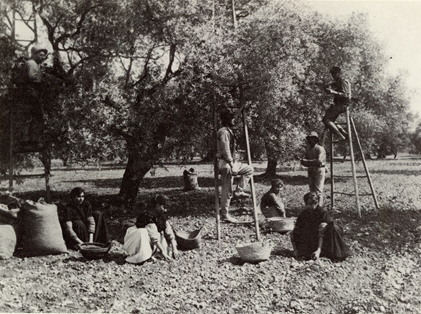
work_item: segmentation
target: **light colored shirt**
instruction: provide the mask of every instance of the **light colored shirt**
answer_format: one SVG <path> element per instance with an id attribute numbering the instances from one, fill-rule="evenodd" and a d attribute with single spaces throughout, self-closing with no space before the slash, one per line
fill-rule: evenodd
<path id="1" fill-rule="evenodd" d="M 34 83 L 41 83 L 42 79 L 42 73 L 39 64 L 34 61 L 34 60 L 31 59 L 26 62 L 26 68 L 29 81 L 29 82 Z"/>
<path id="2" fill-rule="evenodd" d="M 231 129 L 227 127 L 223 127 L 218 130 L 217 135 L 217 151 L 216 155 L 218 159 L 219 158 L 224 160 L 229 163 L 229 162 L 233 162 L 233 159 L 235 147 L 235 138 L 233 133 Z"/>
<path id="3" fill-rule="evenodd" d="M 314 147 L 310 148 L 306 151 L 305 159 L 302 160 L 302 165 L 306 167 L 321 167 L 325 166 L 326 162 L 326 152 L 324 148 L 318 144 L 317 143 Z"/>

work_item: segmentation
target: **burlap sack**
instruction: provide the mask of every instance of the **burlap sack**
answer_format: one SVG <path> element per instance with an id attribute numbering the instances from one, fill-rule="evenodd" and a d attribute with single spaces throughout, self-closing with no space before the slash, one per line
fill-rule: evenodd
<path id="1" fill-rule="evenodd" d="M 21 223 L 22 233 L 22 255 L 27 256 L 37 256 L 42 255 L 66 253 L 67 249 L 63 238 L 62 231 L 59 221 L 57 211 L 57 206 L 53 204 L 44 204 L 27 200 L 29 201 L 25 202 L 21 211 L 22 217 Z"/>
<path id="2" fill-rule="evenodd" d="M 16 223 L 17 219 L 17 214 L 18 216 L 19 209 L 15 209 L 9 210 L 8 206 L 4 204 L 0 204 L 0 223 L 8 224 L 12 224 Z"/>
<path id="3" fill-rule="evenodd" d="M 8 259 L 13 256 L 16 247 L 17 239 L 17 227 L 16 223 L 15 225 L 4 223 L 0 223 L 0 259 Z"/>
<path id="4" fill-rule="evenodd" d="M 198 176 L 196 172 L 195 172 L 193 168 L 192 168 L 188 171 L 189 170 L 184 170 L 183 174 L 184 186 L 184 191 L 188 191 L 201 189 L 200 188 L 198 182 Z"/>

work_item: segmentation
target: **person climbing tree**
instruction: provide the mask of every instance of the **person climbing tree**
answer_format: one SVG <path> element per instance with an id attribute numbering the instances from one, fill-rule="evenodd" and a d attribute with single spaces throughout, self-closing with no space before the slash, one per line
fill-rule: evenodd
<path id="1" fill-rule="evenodd" d="M 44 117 L 42 100 L 43 86 L 43 76 L 40 65 L 46 58 L 48 54 L 48 50 L 42 46 L 36 45 L 31 48 L 31 58 L 25 62 L 22 71 L 22 78 L 20 84 L 16 84 L 16 92 L 17 96 L 16 107 L 16 113 L 15 118 L 20 132 L 17 133 L 17 137 L 21 149 L 26 150 L 36 150 L 42 147 L 42 137 L 44 129 Z"/>

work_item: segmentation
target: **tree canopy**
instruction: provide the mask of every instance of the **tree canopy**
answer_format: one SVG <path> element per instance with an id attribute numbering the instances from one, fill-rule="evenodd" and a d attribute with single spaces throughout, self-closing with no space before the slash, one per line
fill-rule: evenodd
<path id="1" fill-rule="evenodd" d="M 407 134 L 410 121 L 408 92 L 402 75 L 392 77 L 385 74 L 387 62 L 382 47 L 369 30 L 367 16 L 355 13 L 345 20 L 333 20 L 314 12 L 300 1 L 244 0 L 234 2 L 229 0 L 197 1 L 168 0 L 164 2 L 157 0 L 32 0 L 33 8 L 39 22 L 39 37 L 45 37 L 51 51 L 47 80 L 52 87 L 48 100 L 48 126 L 54 137 L 53 154 L 78 161 L 128 158 L 120 190 L 121 199 L 134 202 L 141 181 L 146 173 L 173 149 L 189 151 L 193 147 L 202 151 L 213 148 L 213 114 L 221 106 L 237 107 L 244 104 L 248 114 L 252 147 L 268 155 L 268 173 L 276 171 L 277 162 L 290 160 L 302 152 L 305 134 L 312 130 L 322 131 L 321 115 L 331 101 L 324 88 L 330 80 L 329 69 L 334 65 L 340 66 L 351 82 L 354 96 L 359 100 L 353 106 L 355 120 L 366 150 L 385 145 L 400 145 Z M 2 8 L 3 22 L 1 29 L 3 36 L 1 72 L 9 73 L 13 57 L 12 41 L 10 13 L 13 8 L 18 12 L 25 9 L 17 1 L 7 0 Z M 0 82 L 3 87 L 10 86 L 4 75 Z"/>

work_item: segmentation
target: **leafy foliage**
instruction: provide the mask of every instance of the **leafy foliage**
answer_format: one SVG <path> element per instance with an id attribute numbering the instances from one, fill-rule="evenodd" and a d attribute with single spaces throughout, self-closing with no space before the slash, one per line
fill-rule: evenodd
<path id="1" fill-rule="evenodd" d="M 266 154 L 275 172 L 277 163 L 293 159 L 302 152 L 304 135 L 311 130 L 322 131 L 321 116 L 332 100 L 323 90 L 330 80 L 329 68 L 338 64 L 351 82 L 354 95 L 358 100 L 353 107 L 356 123 L 366 150 L 377 150 L 380 157 L 380 147 L 403 145 L 412 117 L 409 113 L 409 102 L 403 76 L 387 77 L 384 72 L 387 62 L 382 47 L 369 30 L 367 16 L 353 13 L 348 19 L 334 20 L 313 12 L 302 2 L 266 0 L 206 1 L 110 0 L 59 0 L 33 1 L 35 12 L 42 23 L 40 34 L 45 34 L 52 49 L 52 57 L 49 61 L 49 99 L 47 103 L 48 127 L 53 139 L 53 155 L 79 162 L 108 160 L 115 158 L 128 161 L 119 193 L 123 200 L 135 200 L 142 177 L 161 159 L 176 151 L 186 155 L 196 149 L 212 156 L 214 120 L 220 106 L 246 109 L 252 147 Z M 10 0 L 2 15 L 10 22 Z M 8 35 L 7 22 L 1 30 Z M 19 13 L 27 9 L 23 6 L 17 6 Z"/>

